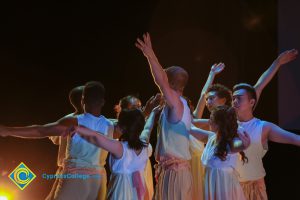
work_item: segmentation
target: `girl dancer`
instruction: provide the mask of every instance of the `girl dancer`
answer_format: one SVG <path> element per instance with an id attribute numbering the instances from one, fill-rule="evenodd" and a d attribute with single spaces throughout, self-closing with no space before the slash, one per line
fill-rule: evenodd
<path id="1" fill-rule="evenodd" d="M 235 111 L 233 108 L 226 106 L 219 106 L 212 111 L 209 123 L 211 131 L 206 131 L 192 127 L 192 134 L 197 138 L 204 142 L 208 140 L 201 158 L 202 163 L 205 167 L 205 200 L 244 200 L 245 198 L 243 191 L 239 183 L 235 168 L 236 161 L 239 155 L 235 152 L 240 152 L 243 162 L 248 161 L 245 155 L 241 150 L 245 149 L 250 143 L 249 136 L 240 132 L 238 136 L 238 126 Z"/>
<path id="2" fill-rule="evenodd" d="M 157 107 L 151 112 L 145 126 L 145 121 L 143 113 L 137 109 L 129 110 L 125 109 L 120 112 L 118 120 L 118 127 L 122 133 L 119 141 L 111 139 L 103 135 L 97 134 L 96 132 L 81 126 L 77 126 L 72 132 L 78 134 L 89 142 L 110 152 L 109 162 L 112 173 L 110 179 L 107 196 L 108 199 L 142 200 L 146 197 L 148 192 L 146 188 L 143 174 L 148 158 L 152 152 L 152 148 L 150 144 L 148 146 L 149 136 L 153 126 L 155 115 L 159 110 L 161 108 Z"/>

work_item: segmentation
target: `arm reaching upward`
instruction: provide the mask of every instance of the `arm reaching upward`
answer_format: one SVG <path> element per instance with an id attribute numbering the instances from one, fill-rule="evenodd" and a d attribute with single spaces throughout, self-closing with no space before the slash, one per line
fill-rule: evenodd
<path id="1" fill-rule="evenodd" d="M 170 84 L 169 86 L 168 78 L 166 73 L 159 62 L 153 50 L 149 33 L 147 33 L 143 35 L 143 40 L 137 38 L 136 47 L 141 50 L 147 59 L 149 64 L 150 68 L 154 81 L 160 90 L 167 103 L 171 110 L 171 120 L 172 122 L 176 122 L 180 120 L 182 116 L 183 110 L 183 105 L 178 95 L 175 90 L 171 89 Z"/>
<path id="2" fill-rule="evenodd" d="M 153 96 L 149 99 L 147 101 L 144 107 L 143 108 L 143 112 L 146 119 L 148 118 L 153 109 L 159 105 L 162 101 L 162 95 L 159 93 L 158 93 L 154 96 Z"/>
<path id="3" fill-rule="evenodd" d="M 160 112 L 159 111 L 163 108 L 160 106 L 158 106 L 154 108 L 150 114 L 148 118 L 144 127 L 144 129 L 141 134 L 140 137 L 141 140 L 147 143 L 149 143 L 149 141 L 151 133 L 152 130 L 154 125 L 155 119 L 156 114 Z"/>
<path id="4" fill-rule="evenodd" d="M 278 56 L 273 62 L 269 68 L 261 75 L 254 87 L 256 91 L 257 99 L 256 106 L 257 104 L 257 103 L 263 90 L 266 86 L 272 79 L 278 71 L 281 66 L 290 62 L 296 58 L 298 54 L 298 51 L 294 49 L 290 50 L 285 51 Z"/>
<path id="5" fill-rule="evenodd" d="M 208 89 L 212 84 L 216 75 L 221 72 L 222 72 L 225 67 L 224 63 L 220 63 L 212 65 L 209 75 L 205 84 L 201 92 L 200 98 L 199 99 L 195 110 L 193 113 L 194 117 L 200 119 L 202 118 L 203 113 L 205 106 L 205 94 L 206 94 Z"/>

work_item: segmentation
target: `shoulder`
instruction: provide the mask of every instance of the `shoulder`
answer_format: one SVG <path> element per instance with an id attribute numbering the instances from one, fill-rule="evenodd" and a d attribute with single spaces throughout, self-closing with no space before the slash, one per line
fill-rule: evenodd
<path id="1" fill-rule="evenodd" d="M 269 133 L 270 133 L 278 127 L 278 126 L 273 123 L 267 121 L 263 121 L 262 131 L 264 135 L 269 135 Z"/>
<path id="2" fill-rule="evenodd" d="M 262 121 L 262 126 L 264 131 L 270 130 L 271 129 L 275 126 L 275 124 L 267 121 Z"/>
<path id="3" fill-rule="evenodd" d="M 76 116 L 74 116 L 68 115 L 70 116 L 65 116 L 57 121 L 58 123 L 58 124 L 67 126 L 76 125 L 78 124 L 78 121 Z"/>

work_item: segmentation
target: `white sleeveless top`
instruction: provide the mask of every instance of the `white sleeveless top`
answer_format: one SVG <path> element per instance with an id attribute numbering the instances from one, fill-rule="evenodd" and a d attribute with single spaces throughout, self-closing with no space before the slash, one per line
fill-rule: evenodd
<path id="1" fill-rule="evenodd" d="M 148 159 L 151 156 L 152 152 L 152 148 L 150 144 L 146 147 L 143 148 L 139 155 L 137 155 L 133 149 L 130 149 L 127 142 L 121 142 L 123 149 L 123 154 L 121 158 L 119 159 L 114 158 L 110 153 L 109 159 L 109 163 L 112 173 L 126 174 L 130 174 L 136 171 L 139 171 L 143 173 Z"/>
<path id="2" fill-rule="evenodd" d="M 179 98 L 183 104 L 184 108 L 183 115 L 181 120 L 175 124 L 168 121 L 167 117 L 169 108 L 166 106 L 163 108 L 158 126 L 158 136 L 156 148 L 155 153 L 155 157 L 157 161 L 160 161 L 160 157 L 168 156 L 172 156 L 180 159 L 189 160 L 191 159 L 189 148 L 189 133 L 191 126 L 191 115 L 190 110 L 187 104 L 187 101 L 182 97 Z"/>
<path id="3" fill-rule="evenodd" d="M 104 150 L 88 142 L 77 134 L 72 137 L 68 137 L 67 151 L 66 154 L 65 164 L 67 167 L 78 168 L 88 168 L 99 169 L 105 165 L 105 161 L 100 162 L 100 156 L 104 151 Z M 97 117 L 93 115 L 88 113 L 83 113 L 85 114 L 77 115 L 78 124 L 99 132 L 110 137 L 112 137 L 113 130 L 113 126 L 111 122 L 103 116 Z"/>
<path id="4" fill-rule="evenodd" d="M 237 170 L 239 174 L 239 181 L 241 182 L 257 180 L 264 177 L 266 174 L 265 170 L 263 166 L 262 158 L 263 158 L 267 151 L 267 150 L 263 148 L 263 146 L 261 142 L 262 132 L 264 121 L 261 120 L 256 118 L 254 118 L 246 122 L 238 122 L 239 126 L 240 126 L 249 134 L 251 141 L 250 145 L 245 151 L 244 149 L 245 154 L 248 159 L 248 163 L 243 164 L 241 160 L 238 159 L 237 164 Z"/>
<path id="5" fill-rule="evenodd" d="M 217 156 L 215 155 L 216 143 L 216 134 L 211 134 L 205 147 L 201 158 L 202 163 L 205 167 L 218 168 L 228 168 L 226 167 L 236 168 L 236 163 L 238 159 L 238 153 L 232 153 L 234 154 L 228 153 L 225 160 L 223 161 Z"/>

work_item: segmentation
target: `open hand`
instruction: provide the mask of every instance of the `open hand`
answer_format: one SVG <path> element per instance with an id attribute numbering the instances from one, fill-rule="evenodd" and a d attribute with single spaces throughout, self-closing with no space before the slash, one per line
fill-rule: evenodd
<path id="1" fill-rule="evenodd" d="M 152 47 L 152 45 L 150 35 L 149 33 L 145 33 L 144 35 L 143 33 L 143 40 L 142 40 L 138 38 L 137 39 L 136 43 L 135 44 L 136 47 L 141 50 L 146 57 L 151 57 L 154 53 Z"/>
<path id="2" fill-rule="evenodd" d="M 211 70 L 212 73 L 217 74 L 221 72 L 222 72 L 225 67 L 225 64 L 224 63 L 220 63 L 216 64 L 216 63 L 212 65 Z"/>
<path id="3" fill-rule="evenodd" d="M 293 50 L 289 50 L 285 51 L 279 55 L 277 59 L 280 65 L 281 65 L 285 64 L 293 60 L 297 57 L 298 53 L 299 52 L 295 49 L 291 49 Z"/>

